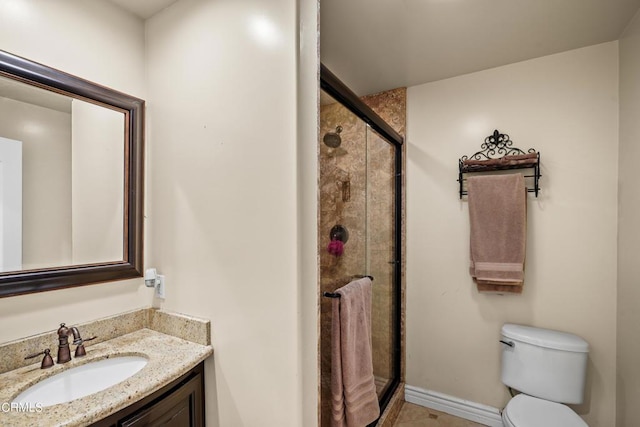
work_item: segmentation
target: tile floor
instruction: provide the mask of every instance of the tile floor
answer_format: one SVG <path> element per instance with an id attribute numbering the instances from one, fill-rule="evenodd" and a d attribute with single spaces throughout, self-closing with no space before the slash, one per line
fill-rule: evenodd
<path id="1" fill-rule="evenodd" d="M 441 412 L 410 403 L 404 402 L 397 420 L 393 427 L 482 427 L 485 425 L 463 419 Z"/>

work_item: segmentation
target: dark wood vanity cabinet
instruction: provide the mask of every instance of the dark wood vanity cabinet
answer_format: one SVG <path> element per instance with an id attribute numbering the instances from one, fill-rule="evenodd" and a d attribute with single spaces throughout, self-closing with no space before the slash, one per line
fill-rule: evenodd
<path id="1" fill-rule="evenodd" d="M 171 427 L 204 427 L 205 423 L 204 400 L 204 378 L 203 363 L 201 363 L 188 373 L 149 396 L 110 416 L 92 425 L 92 427 L 154 427 L 158 426 Z"/>

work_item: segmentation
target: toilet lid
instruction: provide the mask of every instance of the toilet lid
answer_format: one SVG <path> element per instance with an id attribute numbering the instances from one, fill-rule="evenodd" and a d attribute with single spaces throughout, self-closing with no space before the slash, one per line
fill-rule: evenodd
<path id="1" fill-rule="evenodd" d="M 510 400 L 503 412 L 503 421 L 510 427 L 589 427 L 573 410 L 562 404 L 544 400 L 523 394 L 519 394 Z"/>

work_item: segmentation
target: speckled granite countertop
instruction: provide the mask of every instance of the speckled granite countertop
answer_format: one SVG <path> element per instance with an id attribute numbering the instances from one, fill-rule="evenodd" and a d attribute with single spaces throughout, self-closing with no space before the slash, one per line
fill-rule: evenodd
<path id="1" fill-rule="evenodd" d="M 213 354 L 212 346 L 199 344 L 147 328 L 143 328 L 87 347 L 87 356 L 73 359 L 69 362 L 46 369 L 40 369 L 40 362 L 19 368 L 0 374 L 0 416 L 0 426 L 85 426 L 104 418 L 151 394 L 179 377 Z M 31 385 L 67 369 L 101 359 L 129 355 L 145 356 L 149 361 L 141 371 L 121 382 L 100 392 L 69 402 L 42 408 L 41 412 L 23 412 L 6 410 L 6 404 Z"/>

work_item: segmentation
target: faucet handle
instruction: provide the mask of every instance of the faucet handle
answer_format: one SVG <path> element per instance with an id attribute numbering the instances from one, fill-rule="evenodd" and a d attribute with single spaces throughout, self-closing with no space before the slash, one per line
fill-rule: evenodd
<path id="1" fill-rule="evenodd" d="M 26 355 L 25 360 L 37 357 L 44 354 L 43 361 L 42 359 L 41 365 L 41 369 L 43 369 L 51 367 L 55 364 L 50 354 L 50 349 L 48 348 L 46 349 L 45 349 L 41 352 L 27 356 Z"/>
<path id="2" fill-rule="evenodd" d="M 78 344 L 77 345 L 75 352 L 75 357 L 81 357 L 86 355 L 86 351 L 84 346 L 84 342 L 93 340 L 97 338 L 97 336 L 93 336 L 93 337 L 86 339 L 79 339 L 77 343 L 74 340 L 74 344 Z"/>

